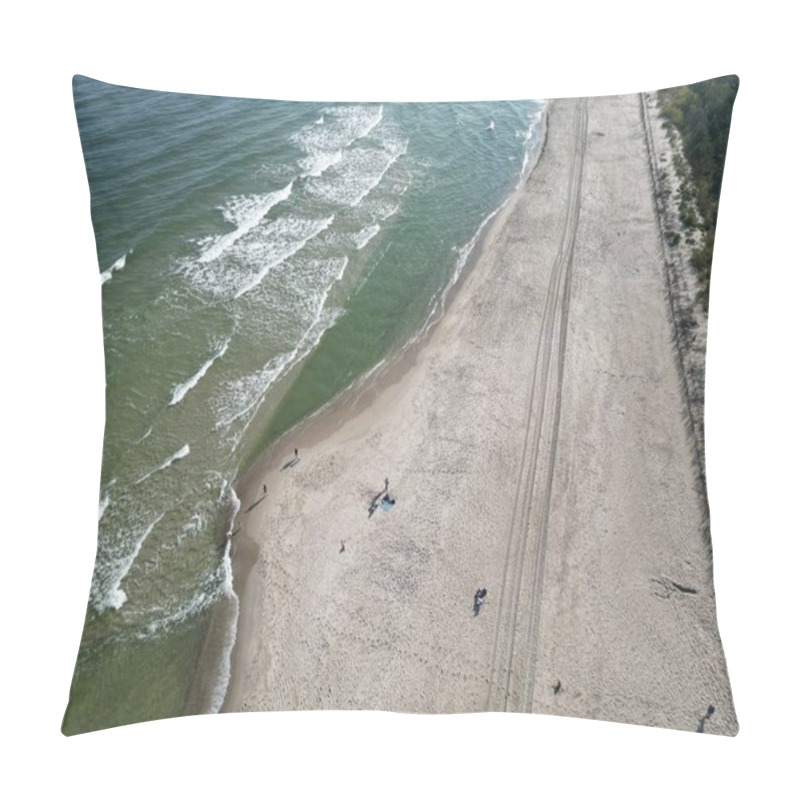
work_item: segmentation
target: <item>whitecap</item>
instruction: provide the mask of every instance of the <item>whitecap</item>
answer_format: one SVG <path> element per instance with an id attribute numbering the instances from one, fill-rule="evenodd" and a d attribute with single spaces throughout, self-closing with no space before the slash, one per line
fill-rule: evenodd
<path id="1" fill-rule="evenodd" d="M 314 276 L 318 284 L 316 290 L 312 289 L 307 280 L 298 276 L 298 305 L 305 310 L 306 326 L 295 347 L 274 357 L 259 370 L 225 384 L 222 396 L 212 403 L 217 419 L 216 429 L 225 428 L 257 410 L 270 387 L 284 374 L 313 350 L 327 330 L 334 324 L 341 314 L 341 309 L 325 307 L 332 287 L 343 275 L 349 259 L 345 256 L 340 258 L 305 262 L 305 273 Z"/>
<path id="2" fill-rule="evenodd" d="M 388 142 L 382 147 L 357 147 L 346 151 L 341 160 L 333 169 L 327 171 L 324 176 L 309 182 L 308 187 L 310 193 L 323 201 L 337 205 L 358 206 L 364 198 L 378 186 L 389 169 L 407 151 L 408 139 L 400 141 Z"/>
<path id="3" fill-rule="evenodd" d="M 145 541 L 152 531 L 166 514 L 162 513 L 153 520 L 150 524 L 134 533 L 135 544 L 132 550 L 127 556 L 118 559 L 109 569 L 110 573 L 115 573 L 114 577 L 104 582 L 106 585 L 111 584 L 102 597 L 96 598 L 93 604 L 98 612 L 102 612 L 110 608 L 119 609 L 127 600 L 127 595 L 121 587 L 122 582 L 130 571 Z"/>
<path id="4" fill-rule="evenodd" d="M 265 240 L 255 240 L 247 244 L 247 250 L 244 254 L 246 263 L 261 265 L 257 270 L 246 277 L 237 288 L 234 297 L 238 298 L 255 288 L 273 268 L 301 250 L 308 242 L 330 226 L 334 219 L 333 215 L 323 219 L 306 220 L 286 219 L 277 221 L 275 228 L 280 229 L 284 236 L 278 236 Z"/>
<path id="5" fill-rule="evenodd" d="M 186 444 L 163 462 L 163 463 L 140 478 L 135 482 L 136 486 L 154 474 L 167 468 L 177 461 L 178 461 L 186 457 L 190 452 L 190 448 L 188 444 Z"/>
<path id="6" fill-rule="evenodd" d="M 209 608 L 217 599 L 219 595 L 211 588 L 204 587 L 197 591 L 189 601 L 174 611 L 160 618 L 155 619 L 149 622 L 144 633 L 137 634 L 138 639 L 148 639 L 159 634 L 163 633 L 171 628 L 176 624 L 181 623 Z"/>
<path id="7" fill-rule="evenodd" d="M 353 238 L 357 250 L 363 249 L 366 245 L 379 231 L 381 226 L 376 224 L 363 229 L 355 234 Z"/>
<path id="8" fill-rule="evenodd" d="M 229 337 L 200 368 L 197 372 L 184 382 L 172 388 L 172 397 L 169 404 L 170 406 L 179 403 L 188 392 L 191 389 L 197 384 L 208 371 L 215 361 L 223 356 L 227 350 L 231 338 Z"/>
<path id="9" fill-rule="evenodd" d="M 368 136 L 383 119 L 383 105 L 355 105 L 353 106 L 336 106 L 326 110 L 327 117 L 322 117 L 313 124 L 304 127 L 290 137 L 290 141 L 301 148 L 310 156 L 322 151 L 331 152 L 346 149 L 355 142 Z"/>
<path id="10" fill-rule="evenodd" d="M 331 215 L 323 219 L 315 218 L 281 217 L 250 232 L 226 252 L 222 258 L 204 262 L 199 260 L 184 263 L 183 270 L 188 277 L 198 288 L 215 296 L 236 299 L 258 286 L 272 270 L 297 253 L 311 240 L 331 225 L 335 216 Z"/>
<path id="11" fill-rule="evenodd" d="M 112 278 L 113 272 L 123 269 L 125 265 L 128 253 L 125 253 L 108 268 L 100 273 L 101 283 L 102 285 Z"/>
<path id="12" fill-rule="evenodd" d="M 108 492 L 101 497 L 99 504 L 98 515 L 98 522 L 102 519 L 107 507 L 108 507 L 110 496 Z"/>
<path id="13" fill-rule="evenodd" d="M 282 189 L 262 195 L 235 196 L 230 198 L 221 210 L 224 218 L 230 223 L 236 226 L 233 231 L 204 240 L 201 244 L 203 248 L 201 253 L 197 260 L 202 264 L 216 260 L 227 250 L 254 228 L 259 225 L 270 210 L 276 205 L 289 197 L 293 187 L 293 181 Z"/>
<path id="14" fill-rule="evenodd" d="M 327 170 L 341 161 L 343 153 L 343 150 L 327 151 L 321 150 L 309 155 L 300 161 L 300 165 L 303 170 L 303 176 L 308 177 L 319 177 Z"/>

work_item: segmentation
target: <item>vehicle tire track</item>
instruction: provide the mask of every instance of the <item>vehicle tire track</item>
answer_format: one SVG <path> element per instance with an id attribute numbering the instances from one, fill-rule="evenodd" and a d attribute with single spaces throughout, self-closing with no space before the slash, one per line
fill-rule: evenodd
<path id="1" fill-rule="evenodd" d="M 523 452 L 517 483 L 496 621 L 486 703 L 486 710 L 531 710 L 539 616 L 558 428 L 575 238 L 580 214 L 580 198 L 588 119 L 587 102 L 585 98 L 575 102 L 572 135 L 574 140 L 562 237 L 551 272 L 529 394 Z M 531 548 L 528 547 L 529 532 L 538 519 L 540 523 Z"/>

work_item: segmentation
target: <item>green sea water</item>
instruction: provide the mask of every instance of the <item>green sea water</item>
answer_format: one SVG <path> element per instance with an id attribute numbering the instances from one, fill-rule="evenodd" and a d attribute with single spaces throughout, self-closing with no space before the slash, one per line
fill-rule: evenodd
<path id="1" fill-rule="evenodd" d="M 218 710 L 224 698 L 237 613 L 225 535 L 240 504 L 233 487 L 254 456 L 274 438 L 316 410 L 418 333 L 462 270 L 482 228 L 517 185 L 539 137 L 543 103 L 535 101 L 437 104 L 350 104 L 262 101 L 142 91 L 75 77 L 76 113 L 88 176 L 102 290 L 106 381 L 106 422 L 99 503 L 98 551 L 64 731 L 69 734 L 149 719 Z M 200 675 L 198 663 L 218 665 Z"/>

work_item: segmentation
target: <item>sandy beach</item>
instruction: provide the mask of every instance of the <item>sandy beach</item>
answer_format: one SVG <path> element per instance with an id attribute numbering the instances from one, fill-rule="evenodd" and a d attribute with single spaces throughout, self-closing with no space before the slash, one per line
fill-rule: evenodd
<path id="1" fill-rule="evenodd" d="M 241 606 L 230 684 L 222 711 L 377 709 L 406 712 L 522 711 L 652 725 L 733 735 L 738 729 L 716 618 L 704 485 L 698 478 L 697 444 L 689 428 L 685 380 L 676 357 L 642 101 L 638 95 L 550 102 L 544 151 L 520 188 L 487 228 L 480 252 L 450 297 L 446 312 L 426 337 L 273 447 L 237 488 L 242 504 L 232 545 L 234 584 Z M 368 511 L 387 481 L 395 505 Z M 477 588 L 488 592 L 476 615 L 472 602 Z"/>

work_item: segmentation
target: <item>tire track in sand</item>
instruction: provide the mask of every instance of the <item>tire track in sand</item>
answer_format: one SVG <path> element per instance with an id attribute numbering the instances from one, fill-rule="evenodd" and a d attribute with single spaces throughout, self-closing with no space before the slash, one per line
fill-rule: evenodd
<path id="1" fill-rule="evenodd" d="M 531 711 L 540 607 L 557 439 L 575 238 L 580 214 L 580 200 L 588 118 L 587 99 L 581 98 L 573 105 L 573 148 L 562 237 L 552 268 L 540 330 L 528 404 L 523 450 L 507 544 L 504 571 L 496 620 L 485 710 Z M 538 528 L 532 537 L 532 547 L 527 547 L 531 528 Z"/>

